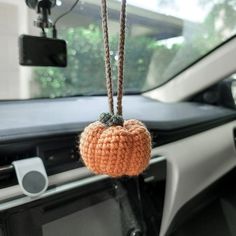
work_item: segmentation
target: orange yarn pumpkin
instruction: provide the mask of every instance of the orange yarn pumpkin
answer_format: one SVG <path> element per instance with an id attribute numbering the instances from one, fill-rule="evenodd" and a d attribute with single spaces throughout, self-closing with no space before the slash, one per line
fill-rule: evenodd
<path id="1" fill-rule="evenodd" d="M 117 90 L 117 114 L 114 113 L 112 76 L 111 69 L 110 54 L 108 32 L 108 26 L 107 21 L 108 17 L 106 0 L 102 0 L 102 15 L 105 56 L 105 71 L 110 113 L 103 113 L 100 117 L 100 121 L 95 122 L 86 127 L 81 136 L 80 143 L 80 152 L 86 166 L 93 172 L 97 174 L 105 174 L 112 177 L 131 176 L 137 176 L 147 167 L 150 159 L 151 151 L 151 138 L 149 133 L 145 126 L 140 121 L 134 120 L 130 120 L 124 121 L 122 117 L 122 104 L 124 72 L 125 37 L 126 7 L 126 0 L 122 0 L 121 3 L 120 31 L 119 50 Z"/>
<path id="2" fill-rule="evenodd" d="M 86 127 L 81 136 L 80 143 L 80 153 L 87 167 L 93 172 L 97 174 L 105 174 L 112 177 L 129 176 L 136 176 L 145 170 L 149 163 L 151 152 L 151 138 L 149 133 L 145 126 L 139 120 L 128 120 L 124 122 L 123 126 L 109 126 L 99 121 L 93 123 Z"/>

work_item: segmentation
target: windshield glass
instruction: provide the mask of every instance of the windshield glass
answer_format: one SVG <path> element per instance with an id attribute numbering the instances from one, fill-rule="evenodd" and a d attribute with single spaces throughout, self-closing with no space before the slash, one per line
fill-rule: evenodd
<path id="1" fill-rule="evenodd" d="M 160 86 L 197 60 L 235 34 L 236 10 L 236 0 L 190 0 L 186 1 L 176 0 L 128 0 L 127 38 L 126 42 L 125 93 L 139 93 Z M 68 68 L 34 67 L 27 67 L 19 66 L 18 59 L 18 36 L 21 34 L 40 35 L 40 30 L 33 26 L 37 16 L 36 12 L 26 6 L 25 1 L 13 0 L 0 0 L 0 45 L 1 49 L 0 60 L 0 100 L 50 97 L 51 98 L 69 96 L 102 94 L 106 93 L 104 73 L 103 50 L 103 41 L 100 16 L 100 0 L 81 0 L 72 12 L 60 20 L 57 25 L 59 38 L 66 39 L 68 46 Z M 112 67 L 114 84 L 116 84 L 117 76 L 117 45 L 119 29 L 119 16 L 120 2 L 116 0 L 109 0 L 109 21 Z M 71 7 L 76 0 L 57 0 L 57 5 L 53 8 L 51 17 L 52 21 Z"/>

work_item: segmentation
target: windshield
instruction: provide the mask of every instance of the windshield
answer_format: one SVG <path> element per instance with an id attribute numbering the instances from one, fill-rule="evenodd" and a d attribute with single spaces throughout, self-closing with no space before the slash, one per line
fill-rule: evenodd
<path id="1" fill-rule="evenodd" d="M 190 0 L 186 1 L 176 0 L 128 0 L 127 38 L 126 43 L 125 83 L 124 88 L 126 93 L 139 93 L 160 86 L 197 60 L 235 34 L 236 10 L 236 0 Z M 35 11 L 28 8 L 24 2 L 19 0 L 0 0 L 0 45 L 1 49 L 0 60 L 0 99 L 23 99 L 47 97 L 51 98 L 69 96 L 102 94 L 106 93 L 104 73 L 103 50 L 103 41 L 100 17 L 100 0 L 90 0 L 80 1 L 73 11 L 58 22 L 58 30 L 59 38 L 66 39 L 68 46 L 68 68 L 28 67 L 19 66 L 18 59 L 18 35 L 23 34 L 40 35 L 40 30 L 33 26 L 33 22 L 37 17 Z M 119 14 L 120 2 L 116 0 L 109 0 L 108 4 L 110 9 L 109 14 L 109 21 L 112 67 L 114 84 L 116 84 L 117 76 L 117 44 L 119 29 Z M 57 0 L 57 5 L 52 10 L 52 21 L 71 7 L 75 0 Z"/>

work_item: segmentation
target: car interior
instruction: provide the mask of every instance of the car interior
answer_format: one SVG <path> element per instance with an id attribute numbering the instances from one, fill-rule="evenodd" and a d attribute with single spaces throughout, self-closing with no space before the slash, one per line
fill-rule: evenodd
<path id="1" fill-rule="evenodd" d="M 172 0 L 0 0 L 0 197 L 0 236 L 212 236 L 236 236 L 236 190 L 233 185 L 236 178 L 236 29 L 236 0 L 192 0 L 186 1 Z"/>

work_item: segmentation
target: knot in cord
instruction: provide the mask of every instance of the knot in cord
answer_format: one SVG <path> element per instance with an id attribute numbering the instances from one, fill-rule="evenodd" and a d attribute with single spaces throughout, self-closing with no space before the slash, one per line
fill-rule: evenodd
<path id="1" fill-rule="evenodd" d="M 122 117 L 123 116 L 117 115 L 113 115 L 109 113 L 102 113 L 99 118 L 99 121 L 103 123 L 104 124 L 109 127 L 114 126 L 123 126 L 124 120 Z"/>

